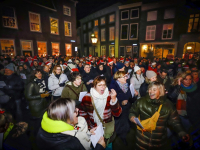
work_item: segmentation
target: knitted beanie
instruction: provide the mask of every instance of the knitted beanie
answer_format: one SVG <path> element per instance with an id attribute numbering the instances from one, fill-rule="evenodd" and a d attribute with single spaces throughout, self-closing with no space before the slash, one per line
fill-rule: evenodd
<path id="1" fill-rule="evenodd" d="M 147 70 L 146 75 L 147 78 L 149 79 L 153 77 L 157 76 L 157 75 L 154 71 L 150 70 Z"/>

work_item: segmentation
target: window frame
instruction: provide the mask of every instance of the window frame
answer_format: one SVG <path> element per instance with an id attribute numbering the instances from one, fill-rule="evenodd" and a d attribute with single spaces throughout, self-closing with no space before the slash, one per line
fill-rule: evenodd
<path id="1" fill-rule="evenodd" d="M 196 33 L 200 32 L 200 17 L 200 13 L 193 13 L 191 14 L 190 13 L 188 25 L 187 27 L 187 34 L 188 33 L 195 33 L 198 32 Z M 194 28 L 195 19 L 198 18 L 198 22 L 196 32 Z M 189 26 L 191 18 L 193 20 L 192 23 L 192 27 L 190 31 L 190 32 L 188 30 L 189 30 Z M 198 14 L 199 15 L 197 18 L 196 15 Z M 190 17 L 192 16 L 190 15 L 194 15 L 194 17 Z"/>
<path id="2" fill-rule="evenodd" d="M 53 49 L 52 44 L 55 43 L 59 45 L 59 56 L 60 54 L 60 42 L 51 42 L 51 53 L 52 51 L 51 55 L 53 56 L 53 52 L 52 47 Z"/>
<path id="3" fill-rule="evenodd" d="M 120 39 L 121 40 L 128 40 L 129 36 L 128 33 L 129 33 L 128 29 L 129 31 L 129 24 L 121 24 Z M 127 31 L 127 38 L 126 39 L 122 39 L 122 27 L 123 25 L 127 25 L 128 26 Z"/>
<path id="4" fill-rule="evenodd" d="M 50 33 L 54 35 L 59 35 L 59 23 L 59 19 L 51 17 L 49 17 L 50 19 Z M 52 33 L 51 32 L 51 19 L 54 19 L 58 21 L 58 34 Z"/>
<path id="5" fill-rule="evenodd" d="M 99 24 L 98 19 L 95 19 L 94 22 L 94 27 L 98 27 Z M 98 25 L 95 25 L 95 24 L 96 20 Z"/>
<path id="6" fill-rule="evenodd" d="M 67 57 L 66 45 L 66 44 L 71 45 L 71 57 L 73 53 L 72 50 L 72 43 L 65 43 L 65 54 Z"/>
<path id="7" fill-rule="evenodd" d="M 136 9 L 131 9 L 130 15 L 130 19 L 135 19 L 139 18 L 139 8 L 134 8 Z M 138 10 L 138 17 L 132 17 L 132 10 Z"/>
<path id="8" fill-rule="evenodd" d="M 42 33 L 41 22 L 40 14 L 38 13 L 33 12 L 29 11 L 29 21 L 30 31 L 33 32 L 38 32 Z M 39 15 L 39 21 L 40 31 L 31 30 L 31 24 L 30 13 L 34 14 Z"/>
<path id="9" fill-rule="evenodd" d="M 28 40 L 20 39 L 20 46 L 21 52 L 23 55 L 23 51 L 28 51 L 32 52 L 32 57 L 34 55 L 33 42 L 33 40 Z M 22 49 L 22 43 L 23 41 L 30 42 L 31 42 L 31 49 L 30 50 L 24 49 Z"/>
<path id="10" fill-rule="evenodd" d="M 105 22 L 105 17 L 101 17 L 101 25 L 105 25 L 106 22 L 102 24 L 102 20 L 103 18 Z"/>
<path id="11" fill-rule="evenodd" d="M 156 25 L 151 25 L 147 26 L 146 25 L 146 31 L 145 40 L 147 41 L 151 41 L 156 39 L 156 31 Z M 155 26 L 155 37 L 154 35 L 155 38 L 153 39 L 147 39 L 147 27 L 148 27 L 150 26 L 154 26 Z"/>
<path id="12" fill-rule="evenodd" d="M 121 56 L 120 53 L 121 55 L 120 47 L 123 47 L 124 48 L 124 52 L 123 56 L 125 56 L 125 46 L 120 46 L 119 49 L 119 56 Z"/>
<path id="13" fill-rule="evenodd" d="M 109 41 L 114 41 L 115 39 L 115 26 L 111 26 L 113 27 L 109 27 Z M 111 28 L 114 28 L 114 39 L 111 40 L 110 37 L 111 33 L 110 35 Z"/>
<path id="14" fill-rule="evenodd" d="M 115 14 L 111 14 L 109 16 L 109 23 L 111 23 L 115 22 Z M 110 21 L 110 16 L 112 16 L 113 15 L 114 17 L 113 21 Z"/>
<path id="15" fill-rule="evenodd" d="M 14 46 L 14 51 L 15 55 L 12 56 L 15 56 L 17 55 L 16 52 L 15 39 L 7 38 L 0 38 L 0 42 L 2 40 L 13 40 Z M 2 53 L 1 42 L 0 43 L 0 48 L 1 54 L 3 54 L 5 53 Z"/>
<path id="16" fill-rule="evenodd" d="M 71 16 L 71 8 L 65 5 L 63 5 L 63 14 L 67 16 Z M 70 12 L 69 10 L 69 15 L 65 13 L 64 12 L 64 7 L 67 8 L 69 8 Z"/>
<path id="17" fill-rule="evenodd" d="M 137 40 L 138 38 L 138 27 L 139 23 L 130 23 L 129 38 L 129 40 Z M 131 25 L 133 24 L 137 24 L 137 38 L 132 38 L 130 37 L 131 33 Z"/>
<path id="18" fill-rule="evenodd" d="M 105 42 L 106 41 L 106 30 L 107 29 L 103 28 L 101 30 L 101 42 Z M 105 40 L 102 40 L 102 30 L 104 30 L 104 38 Z"/>
<path id="19" fill-rule="evenodd" d="M 67 21 L 64 21 L 64 35 L 68 37 L 72 37 L 72 27 L 71 22 Z M 71 27 L 70 32 L 71 30 L 70 35 L 65 35 L 65 23 L 70 23 L 70 29 Z"/>
<path id="20" fill-rule="evenodd" d="M 37 52 L 38 52 L 38 42 L 45 43 L 46 45 L 46 57 L 48 55 L 47 42 L 48 41 L 36 41 L 37 43 Z M 38 54 L 38 53 L 37 53 L 37 54 Z"/>
<path id="21" fill-rule="evenodd" d="M 100 52 L 101 54 L 99 55 L 103 56 L 104 54 L 102 54 L 102 48 L 103 47 L 105 47 L 105 54 L 106 56 L 106 45 L 101 45 L 101 51 Z"/>
<path id="22" fill-rule="evenodd" d="M 163 24 L 162 35 L 162 40 L 169 40 L 173 39 L 173 35 L 174 27 L 174 23 L 169 23 L 167 24 Z M 163 38 L 164 25 L 172 25 L 173 26 L 172 31 L 171 38 Z M 168 32 L 168 30 L 166 31 Z M 168 34 L 169 33 L 167 33 L 167 34 Z"/>
<path id="23" fill-rule="evenodd" d="M 15 8 L 7 6 L 4 7 L 7 7 L 12 8 L 14 12 L 14 16 L 16 17 L 14 17 L 16 21 L 16 27 L 14 27 L 4 26 L 3 21 L 3 14 L 2 17 L 2 26 L 6 28 L 17 29 L 18 29 L 18 25 L 17 18 L 15 10 Z"/>
<path id="24" fill-rule="evenodd" d="M 115 57 L 115 45 L 109 45 L 109 53 L 109 57 Z M 111 55 L 110 50 L 111 50 L 110 47 L 114 47 L 114 56 L 111 56 L 110 53 Z"/>
<path id="25" fill-rule="evenodd" d="M 147 22 L 152 21 L 156 21 L 157 19 L 157 12 L 159 11 L 156 10 L 152 10 L 154 11 L 148 11 L 147 14 Z M 151 12 L 156 12 L 156 19 L 154 20 L 150 20 L 148 19 L 149 17 L 149 13 Z"/>
<path id="26" fill-rule="evenodd" d="M 122 11 L 121 12 L 121 20 L 129 20 L 129 10 L 124 10 Z M 128 13 L 128 18 L 124 19 L 122 19 L 122 13 L 127 11 Z"/>

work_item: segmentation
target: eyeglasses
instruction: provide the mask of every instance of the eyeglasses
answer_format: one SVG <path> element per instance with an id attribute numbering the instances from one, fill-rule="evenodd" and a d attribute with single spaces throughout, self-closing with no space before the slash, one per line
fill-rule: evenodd
<path id="1" fill-rule="evenodd" d="M 120 78 L 128 78 L 128 75 L 126 74 L 122 77 Z"/>

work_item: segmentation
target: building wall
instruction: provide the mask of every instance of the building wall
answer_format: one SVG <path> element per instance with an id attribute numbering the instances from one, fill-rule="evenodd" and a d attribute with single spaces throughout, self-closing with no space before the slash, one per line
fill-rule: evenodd
<path id="1" fill-rule="evenodd" d="M 0 39 L 8 38 L 9 39 L 13 39 L 15 40 L 15 44 L 16 52 L 18 55 L 22 55 L 21 49 L 20 40 L 32 40 L 33 42 L 33 47 L 34 55 L 37 55 L 38 52 L 37 47 L 37 41 L 43 41 L 47 42 L 47 50 L 49 55 L 53 54 L 52 53 L 51 47 L 51 42 L 59 42 L 60 44 L 60 54 L 65 55 L 65 43 L 69 43 L 72 44 L 72 55 L 74 55 L 74 51 L 76 44 L 77 43 L 71 43 L 70 39 L 71 40 L 76 40 L 76 11 L 74 2 L 70 1 L 59 0 L 54 3 L 56 9 L 50 9 L 39 6 L 39 5 L 23 1 L 13 1 L 13 3 L 5 4 L 7 3 L 2 3 L 1 2 L 0 7 L 7 6 L 13 7 L 15 9 L 15 13 L 17 17 L 17 21 L 18 29 L 14 29 L 3 27 L 2 19 L 0 19 Z M 30 31 L 29 18 L 29 11 L 31 12 L 38 13 L 40 14 L 41 26 L 41 32 L 34 32 Z M 55 35 L 51 34 L 50 29 L 50 18 L 48 17 L 51 17 L 59 19 L 59 35 Z M 64 35 L 64 21 L 68 21 L 71 22 L 72 32 L 72 37 L 68 37 Z M 63 5 L 65 5 L 71 8 L 71 16 L 67 16 L 63 14 Z M 1 12 L 0 11 L 0 16 L 2 16 Z"/>

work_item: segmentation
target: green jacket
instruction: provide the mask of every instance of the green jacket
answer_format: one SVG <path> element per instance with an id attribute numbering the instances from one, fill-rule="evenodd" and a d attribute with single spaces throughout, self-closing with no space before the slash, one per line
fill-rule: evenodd
<path id="1" fill-rule="evenodd" d="M 66 82 L 66 85 L 63 90 L 61 96 L 63 98 L 69 98 L 75 100 L 79 100 L 79 96 L 80 92 L 87 91 L 87 89 L 83 82 L 82 82 L 80 86 L 76 87 L 74 85 L 71 81 L 67 81 L 69 82 Z"/>
<path id="2" fill-rule="evenodd" d="M 175 108 L 171 102 L 163 96 L 158 100 L 151 100 L 148 94 L 146 96 L 139 99 L 135 102 L 130 110 L 129 117 L 130 119 L 132 116 L 137 117 L 141 116 L 140 117 L 141 121 L 152 117 L 155 112 L 158 111 L 160 104 L 163 104 L 160 112 L 160 116 L 157 122 L 156 127 L 156 128 L 152 133 L 148 132 L 143 132 L 143 136 L 141 131 L 137 129 L 136 136 L 136 149 L 160 150 L 168 149 L 169 150 L 170 149 L 166 147 L 168 141 L 167 134 L 167 126 L 169 125 L 180 135 L 178 136 L 182 136 L 186 134 L 183 130 L 178 114 Z"/>

